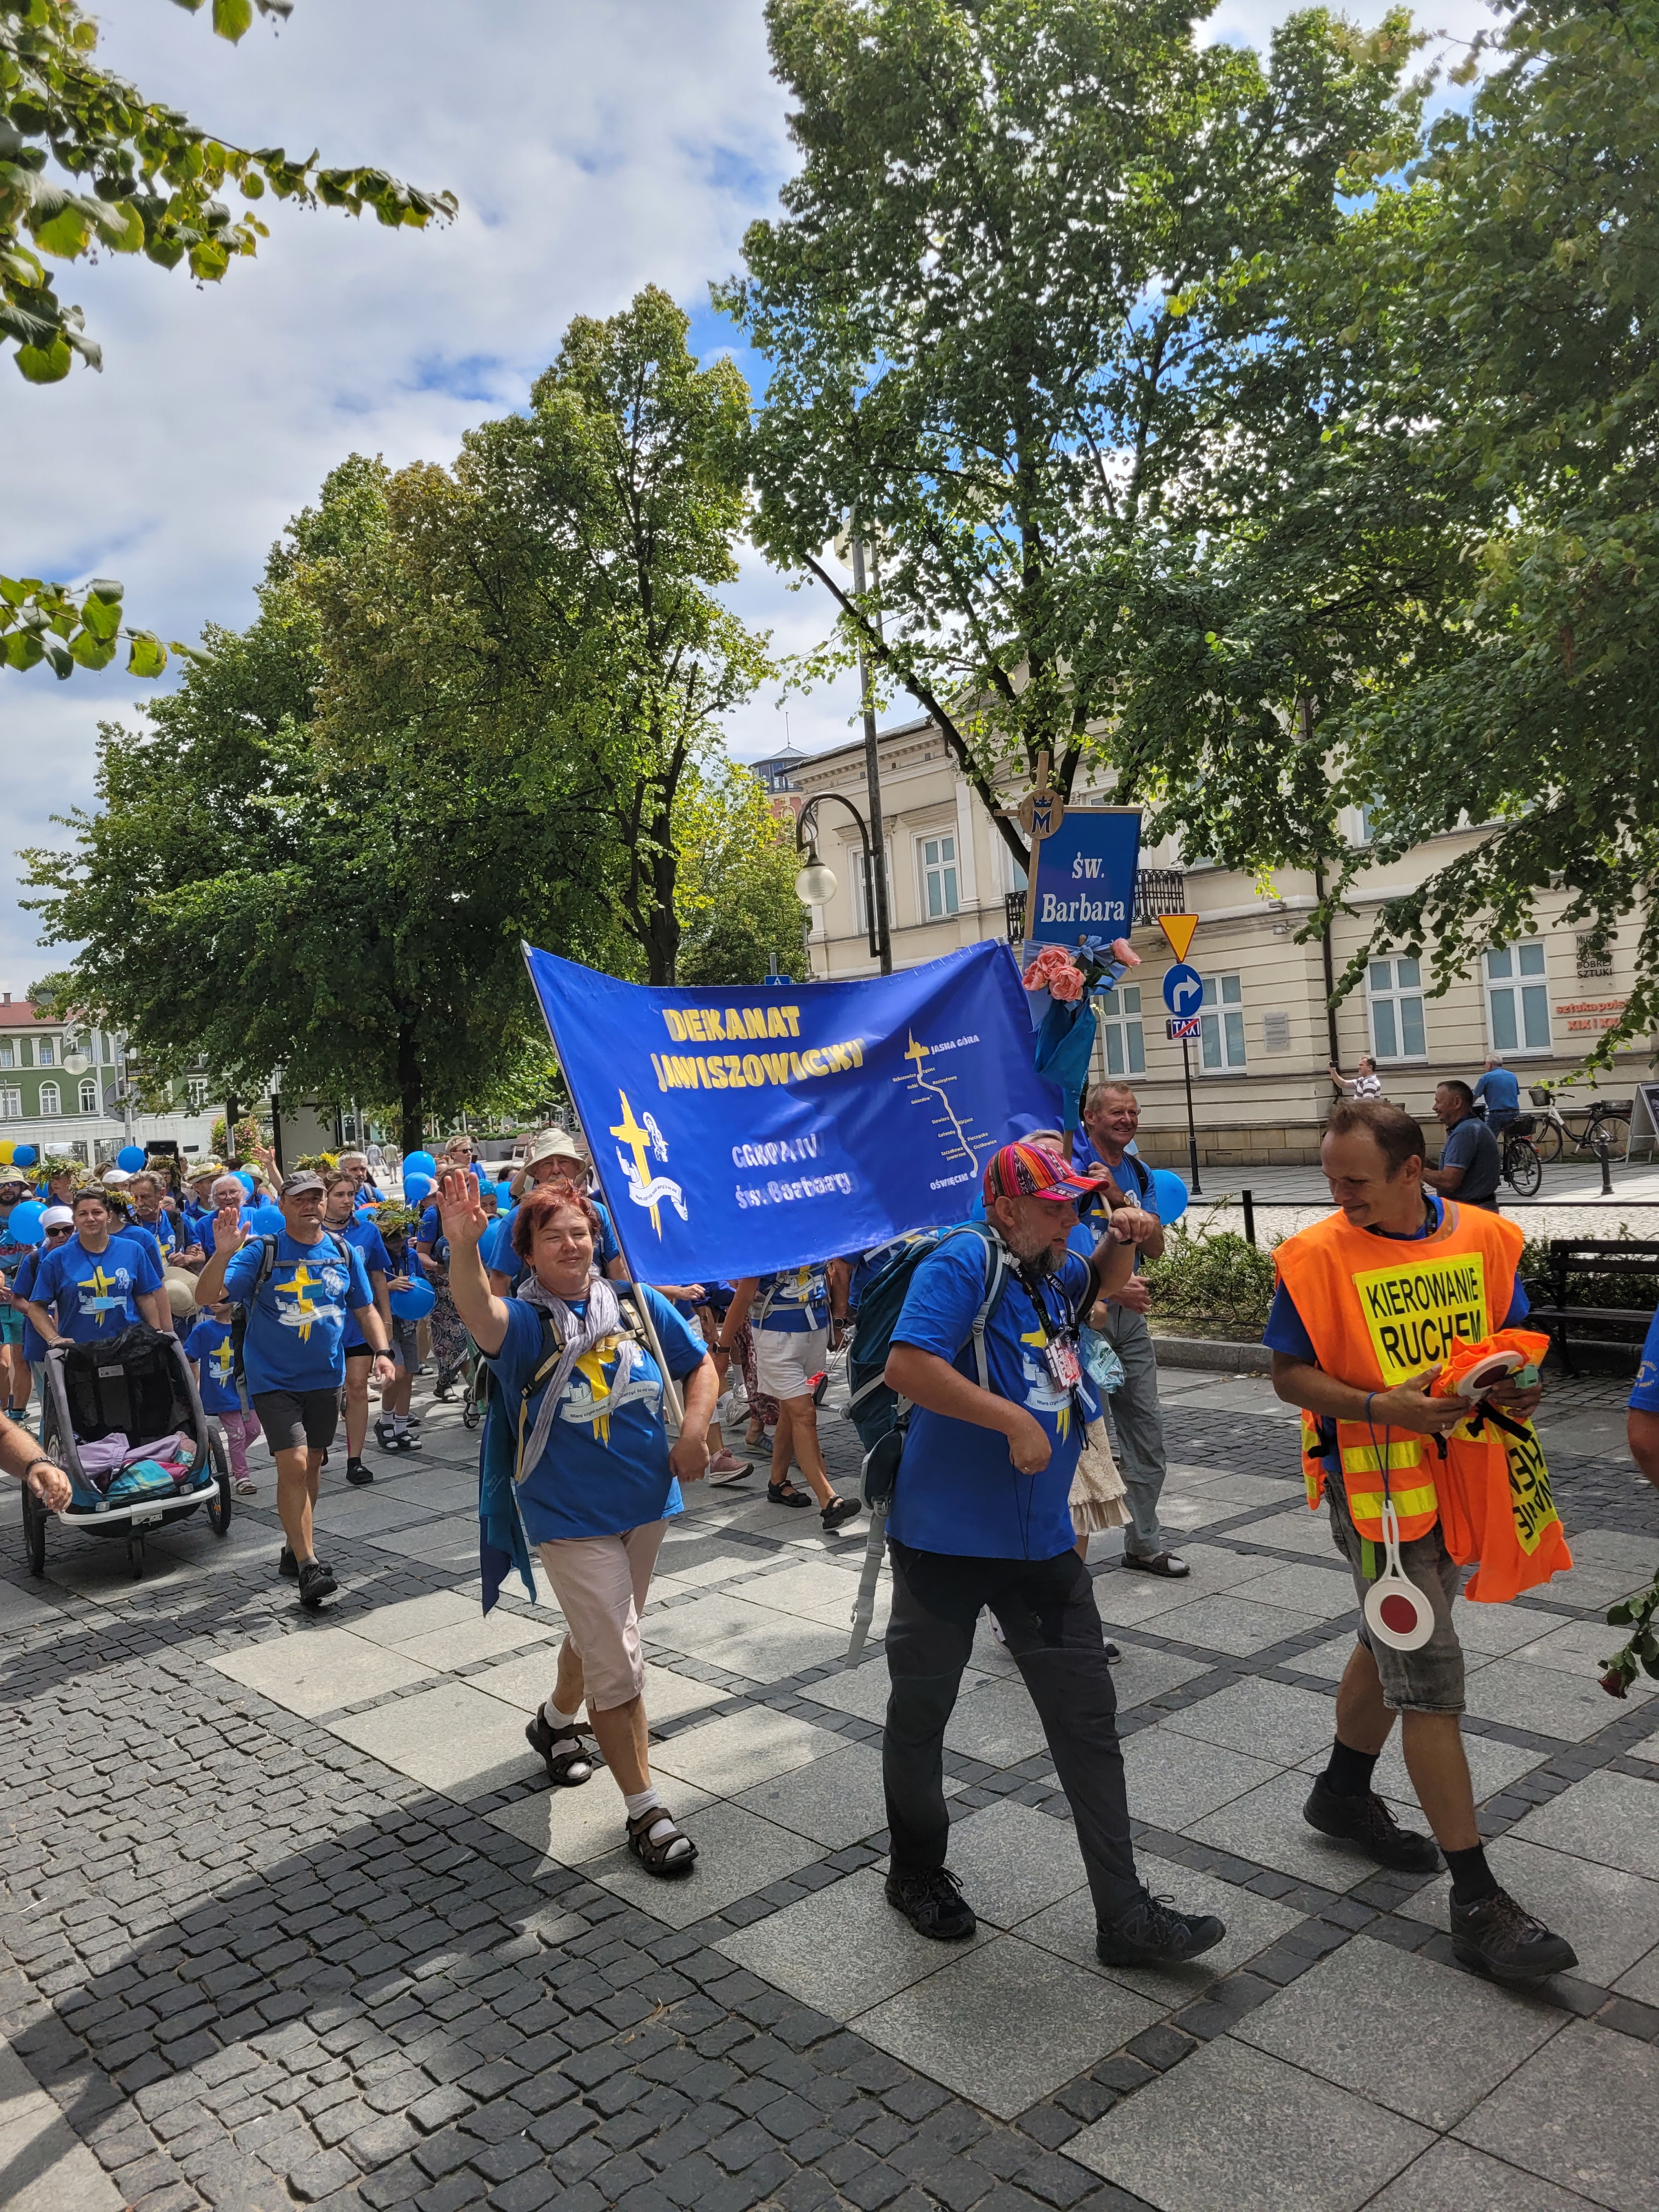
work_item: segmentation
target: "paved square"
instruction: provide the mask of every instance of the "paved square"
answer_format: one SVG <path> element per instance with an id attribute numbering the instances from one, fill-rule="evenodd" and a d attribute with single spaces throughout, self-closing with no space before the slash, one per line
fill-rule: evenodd
<path id="1" fill-rule="evenodd" d="M 1653 2212 L 1659 2086 L 1659 1700 L 1608 1701 L 1594 1678 L 1612 1638 L 1596 1609 L 1659 1559 L 1659 1509 L 1618 1458 L 1551 1454 L 1578 1566 L 1540 1599 L 1459 1611 L 1470 1655 L 1469 1765 L 1498 1878 L 1578 1947 L 1575 1975 L 1522 1997 L 1457 1971 L 1444 1938 L 1444 1878 L 1397 1880 L 1306 1827 L 1301 1805 L 1328 1753 L 1355 1608 L 1324 1522 L 1303 1506 L 1293 1431 L 1256 1382 L 1171 1371 L 1170 1521 L 1193 1568 L 1185 1583 L 1124 1571 L 1115 1534 L 1091 1544 L 1097 1601 L 1124 1654 L 1115 1669 L 1140 1869 L 1154 1893 L 1226 1923 L 1223 1942 L 1179 1969 L 1103 1968 L 1075 1832 L 1018 1669 L 981 1618 L 945 1745 L 951 1864 L 981 1923 L 968 1944 L 928 1942 L 888 1905 L 879 1735 L 889 1692 L 878 1621 L 865 1664 L 842 1663 L 863 1530 L 836 1540 L 750 1494 L 693 1488 L 642 1624 L 653 1778 L 702 1853 L 689 1877 L 655 1880 L 624 1847 L 623 1806 L 610 1773 L 553 1790 L 522 1731 L 551 1684 L 562 1619 L 513 1589 L 487 1619 L 479 1613 L 473 1439 L 449 1407 L 428 1408 L 428 1450 L 360 1493 L 327 1473 L 320 1520 L 342 1589 L 318 1619 L 280 1581 L 268 1454 L 223 1542 L 194 1522 L 157 1541 L 137 1584 L 114 1549 L 51 1532 L 47 1580 L 27 1577 L 13 1521 L 0 1527 L 0 1773 L 9 1828 L 0 1917 L 0 2200 L 25 2212 L 273 2212 L 283 2204 L 507 2212 Z M 830 1403 L 820 1430 L 837 1483 L 851 1485 L 857 1448 Z M 1420 1823 L 1396 1740 L 1378 1763 L 1377 1787 Z"/>

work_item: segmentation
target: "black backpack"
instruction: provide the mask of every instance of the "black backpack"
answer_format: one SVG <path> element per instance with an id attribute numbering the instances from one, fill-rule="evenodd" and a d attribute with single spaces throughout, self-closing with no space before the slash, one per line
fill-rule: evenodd
<path id="1" fill-rule="evenodd" d="M 984 1340 L 986 1327 L 1012 1269 L 1006 1248 L 988 1223 L 968 1223 L 943 1232 L 916 1238 L 863 1291 L 848 1364 L 849 1398 L 847 1413 L 867 1450 L 901 1422 L 900 1401 L 884 1376 L 892 1338 L 912 1278 L 920 1264 L 953 1237 L 975 1237 L 983 1248 L 985 1292 L 971 1330 L 977 1378 L 981 1388 L 989 1388 Z"/>

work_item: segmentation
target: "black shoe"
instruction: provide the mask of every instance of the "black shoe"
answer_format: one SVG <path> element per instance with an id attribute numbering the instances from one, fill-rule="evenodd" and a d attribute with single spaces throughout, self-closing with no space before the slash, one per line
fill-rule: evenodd
<path id="1" fill-rule="evenodd" d="M 836 1498 L 821 1511 L 822 1524 L 826 1533 L 833 1533 L 860 1513 L 862 1510 L 861 1502 L 856 1498 Z"/>
<path id="2" fill-rule="evenodd" d="M 1209 1950 L 1224 1940 L 1225 1924 L 1213 1915 L 1185 1915 L 1165 1901 L 1146 1893 L 1139 1904 L 1115 1922 L 1097 1927 L 1097 1956 L 1106 1966 L 1156 1966 L 1187 1961 Z"/>
<path id="3" fill-rule="evenodd" d="M 300 1602 L 308 1609 L 314 1609 L 326 1598 L 337 1592 L 337 1583 L 327 1566 L 319 1560 L 313 1560 L 301 1566 L 298 1574 Z"/>
<path id="4" fill-rule="evenodd" d="M 1130 1553 L 1126 1550 L 1120 1563 L 1123 1568 L 1170 1578 L 1186 1578 L 1190 1571 L 1188 1565 L 1177 1554 L 1167 1551 L 1155 1554 L 1144 1556 Z"/>
<path id="5" fill-rule="evenodd" d="M 592 1758 L 584 1742 L 580 1727 L 556 1736 L 544 1711 L 539 1707 L 525 1730 L 526 1741 L 545 1763 L 550 1780 L 556 1786 L 574 1786 L 587 1781 L 592 1774 Z"/>
<path id="6" fill-rule="evenodd" d="M 1109 1663 L 1121 1660 L 1122 1655 L 1121 1648 L 1111 1639 L 1103 1639 L 1104 1655 Z"/>
<path id="7" fill-rule="evenodd" d="M 393 1447 L 394 1431 L 390 1419 L 377 1419 L 374 1431 L 376 1443 L 382 1450 L 391 1450 Z"/>
<path id="8" fill-rule="evenodd" d="M 1304 1808 L 1304 1818 L 1310 1826 L 1328 1837 L 1350 1843 L 1382 1866 L 1402 1871 L 1431 1874 L 1440 1866 L 1440 1855 L 1431 1838 L 1401 1828 L 1385 1802 L 1373 1791 L 1360 1795 L 1341 1795 L 1332 1790 L 1322 1775 L 1316 1780 Z"/>
<path id="9" fill-rule="evenodd" d="M 391 1449 L 400 1453 L 408 1453 L 419 1451 L 422 1449 L 420 1438 L 410 1432 L 393 1435 Z"/>
<path id="10" fill-rule="evenodd" d="M 279 1554 L 278 1572 L 282 1577 L 291 1580 L 298 1579 L 299 1569 L 295 1556 L 291 1548 L 284 1546 Z"/>
<path id="11" fill-rule="evenodd" d="M 974 1912 L 961 1896 L 959 1880 L 945 1868 L 909 1872 L 890 1871 L 886 1880 L 885 1893 L 888 1902 L 906 1917 L 919 1933 L 933 1940 L 949 1942 L 964 1940 L 975 1933 L 977 1923 Z"/>
<path id="12" fill-rule="evenodd" d="M 1461 1907 L 1453 1898 L 1449 1904 L 1449 1923 L 1454 1954 L 1462 1964 L 1508 1985 L 1525 1985 L 1571 1969 L 1578 1964 L 1576 1952 L 1567 1940 L 1551 1932 L 1500 1887 L 1490 1897 Z"/>
<path id="13" fill-rule="evenodd" d="M 373 1471 L 368 1468 L 361 1458 L 348 1458 L 345 1469 L 345 1478 L 349 1484 L 359 1486 L 372 1484 L 374 1479 Z"/>

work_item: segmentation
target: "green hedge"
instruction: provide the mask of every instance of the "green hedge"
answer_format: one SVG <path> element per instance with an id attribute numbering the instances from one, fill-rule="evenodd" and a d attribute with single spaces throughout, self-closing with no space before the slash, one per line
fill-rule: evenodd
<path id="1" fill-rule="evenodd" d="M 1266 1322 L 1273 1290 L 1274 1273 L 1271 1254 L 1232 1231 L 1212 1230 L 1208 1218 L 1193 1232 L 1176 1228 L 1168 1237 L 1164 1257 L 1146 1263 L 1143 1271 L 1152 1291 L 1152 1317 L 1158 1321 L 1182 1320 L 1226 1325 L 1246 1335 L 1258 1335 Z"/>

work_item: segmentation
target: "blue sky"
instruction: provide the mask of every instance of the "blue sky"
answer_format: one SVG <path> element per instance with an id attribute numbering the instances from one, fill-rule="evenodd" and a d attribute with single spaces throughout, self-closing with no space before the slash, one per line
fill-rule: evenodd
<path id="1" fill-rule="evenodd" d="M 244 626 L 269 544 L 348 451 L 447 462 L 471 423 L 521 403 L 573 314 L 615 313 L 646 282 L 662 283 L 692 313 L 694 343 L 710 351 L 731 342 L 706 288 L 737 268 L 744 226 L 770 208 L 792 163 L 782 90 L 770 77 L 760 0 L 301 0 L 280 33 L 259 23 L 235 49 L 166 0 L 104 0 L 102 55 L 115 70 L 229 138 L 370 162 L 460 196 L 459 221 L 421 234 L 264 202 L 272 236 L 216 287 L 123 258 L 63 272 L 59 292 L 82 305 L 106 365 L 40 392 L 0 368 L 0 419 L 10 495 L 0 522 L 0 569 L 76 580 L 102 572 L 124 579 L 131 617 L 188 641 L 209 622 Z M 98 722 L 131 719 L 155 689 L 125 679 L 117 667 L 100 677 L 0 676 L 8 848 L 57 839 L 49 817 L 91 799 Z M 856 702 L 847 681 L 784 705 L 769 686 L 732 721 L 732 750 L 755 758 L 791 736 L 810 750 L 843 739 Z M 819 591 L 795 592 L 750 556 L 732 599 L 786 653 L 814 644 L 828 625 Z M 15 867 L 0 885 L 0 986 L 18 992 L 62 955 L 38 948 L 34 920 L 17 906 Z M 1207 34 L 1260 41 L 1287 9 L 1267 0 L 1222 0 Z M 1458 33 L 1489 19 L 1478 0 L 1456 0 L 1432 20 Z M 1351 9 L 1375 21 L 1380 0 Z"/>

